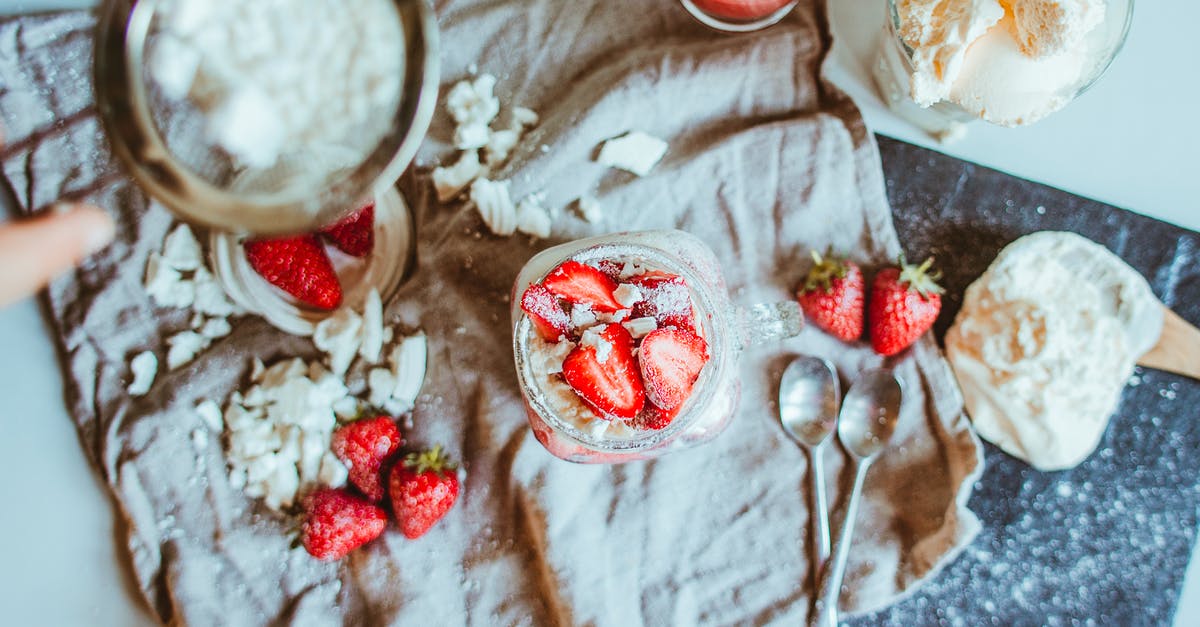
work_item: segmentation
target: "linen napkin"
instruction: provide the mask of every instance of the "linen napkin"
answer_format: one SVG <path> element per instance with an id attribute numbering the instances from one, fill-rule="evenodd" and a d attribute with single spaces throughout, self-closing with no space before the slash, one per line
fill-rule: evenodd
<path id="1" fill-rule="evenodd" d="M 631 625 L 796 622 L 806 618 L 810 598 L 804 456 L 779 428 L 774 400 L 778 378 L 789 354 L 813 353 L 834 359 L 845 379 L 882 362 L 864 344 L 846 345 L 813 330 L 744 355 L 741 409 L 728 430 L 710 444 L 653 461 L 614 466 L 577 466 L 554 458 L 539 446 L 527 426 L 511 360 L 508 292 L 521 265 L 540 249 L 563 241 L 608 231 L 677 227 L 705 239 L 721 260 L 736 302 L 784 301 L 807 269 L 810 250 L 832 247 L 870 268 L 894 259 L 901 250 L 886 202 L 877 149 L 852 102 L 820 76 L 831 41 L 823 2 L 808 0 L 779 25 L 757 33 L 729 37 L 700 27 L 673 0 L 633 3 L 536 0 L 524 3 L 473 1 L 435 3 L 442 32 L 443 91 L 474 68 L 497 75 L 502 103 L 535 108 L 543 118 L 497 177 L 511 180 L 514 198 L 545 191 L 547 205 L 560 210 L 585 192 L 598 196 L 606 217 L 594 225 L 561 210 L 548 240 L 491 236 L 470 206 L 437 203 L 428 178 L 432 165 L 452 159 L 450 118 L 440 110 L 414 165 L 398 184 L 417 215 L 419 264 L 414 277 L 387 304 L 387 317 L 426 330 L 431 367 L 405 439 L 416 445 L 444 444 L 466 467 L 462 494 L 454 510 L 424 538 L 410 542 L 394 530 L 338 564 L 319 563 L 289 544 L 292 519 L 272 512 L 228 485 L 222 446 L 197 447 L 190 434 L 205 427 L 191 409 L 201 398 L 222 401 L 245 383 L 251 358 L 316 357 L 309 340 L 282 334 L 255 317 L 237 319 L 234 331 L 184 368 L 161 373 L 149 395 L 130 399 L 128 358 L 145 349 L 165 354 L 165 337 L 187 325 L 185 312 L 155 308 L 140 285 L 147 254 L 159 247 L 174 218 L 155 207 L 116 169 L 97 122 L 90 84 L 93 16 L 83 11 L 0 21 L 0 107 L 9 143 L 1 152 L 5 171 L 25 208 L 39 209 L 61 198 L 85 198 L 111 210 L 121 223 L 117 241 L 108 251 L 50 287 L 48 295 L 67 373 L 67 400 L 86 451 L 113 491 L 129 524 L 127 542 L 139 586 L 162 620 L 193 624 L 566 624 Z M 951 378 L 931 339 L 890 364 L 904 381 L 906 399 L 895 445 L 873 466 L 868 478 L 841 603 L 845 611 L 864 612 L 885 606 L 939 572 L 979 530 L 965 503 L 983 462 Z M 643 179 L 593 161 L 599 143 L 636 129 L 670 141 L 666 159 Z M 836 530 L 850 481 L 837 448 L 827 456 Z"/>

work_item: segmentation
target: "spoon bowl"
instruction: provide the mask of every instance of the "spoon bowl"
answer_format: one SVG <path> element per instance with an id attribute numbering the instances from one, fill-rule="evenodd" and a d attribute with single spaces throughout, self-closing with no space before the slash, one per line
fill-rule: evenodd
<path id="1" fill-rule="evenodd" d="M 779 389 L 779 409 L 781 422 L 786 433 L 801 446 L 815 447 L 826 441 L 836 428 L 840 395 L 840 385 L 834 366 L 827 360 L 811 356 L 798 356 L 787 366 L 782 376 Z"/>
<path id="2" fill-rule="evenodd" d="M 890 371 L 877 369 L 864 372 L 855 382 L 848 392 L 843 403 L 838 422 L 838 436 L 847 452 L 860 459 L 873 458 L 883 450 L 893 435 L 899 419 L 902 391 L 900 383 Z"/>

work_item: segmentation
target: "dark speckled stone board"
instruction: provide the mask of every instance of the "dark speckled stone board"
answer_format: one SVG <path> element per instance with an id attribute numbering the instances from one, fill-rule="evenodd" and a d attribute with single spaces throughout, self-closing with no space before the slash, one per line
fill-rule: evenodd
<path id="1" fill-rule="evenodd" d="M 1138 367 L 1096 452 L 1073 470 L 1042 473 L 986 444 L 986 470 L 969 504 L 983 522 L 983 531 L 958 559 L 909 598 L 882 612 L 850 620 L 853 625 L 1163 625 L 1171 622 L 1196 534 L 1200 497 L 1200 382 Z M 896 228 L 912 260 L 935 254 L 945 272 L 946 302 L 935 329 L 940 341 L 959 309 L 966 286 L 982 273 L 1003 246 L 1024 234 L 1041 230 L 1070 230 L 1106 245 L 1148 278 L 1156 294 L 1186 320 L 1200 324 L 1200 234 L 894 140 L 878 138 Z"/>

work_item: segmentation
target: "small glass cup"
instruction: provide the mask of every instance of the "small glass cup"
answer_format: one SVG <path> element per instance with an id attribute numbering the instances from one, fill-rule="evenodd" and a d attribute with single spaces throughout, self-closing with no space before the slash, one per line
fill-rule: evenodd
<path id="1" fill-rule="evenodd" d="M 794 9 L 799 0 L 679 0 L 684 8 L 697 20 L 709 27 L 726 32 L 746 32 L 758 30 L 777 23 Z"/>
<path id="2" fill-rule="evenodd" d="M 531 428 L 539 442 L 552 454 L 567 461 L 585 463 L 617 463 L 651 458 L 710 441 L 725 429 L 736 410 L 740 393 L 738 358 L 746 346 L 799 334 L 804 318 L 796 301 L 739 308 L 732 304 L 718 261 L 709 246 L 686 232 L 661 230 L 613 234 L 570 242 L 542 251 L 525 265 L 514 283 L 512 298 L 513 344 L 515 364 Z M 569 258 L 584 263 L 608 260 L 633 263 L 649 270 L 660 270 L 681 276 L 690 289 L 699 334 L 707 340 L 710 356 L 689 397 L 671 423 L 661 430 L 639 430 L 591 414 L 562 382 L 555 382 L 539 364 L 540 352 L 559 346 L 543 341 L 520 306 L 521 296 L 529 285 L 539 281 Z"/>
<path id="3" fill-rule="evenodd" d="M 411 211 L 396 187 L 387 187 L 375 192 L 374 246 L 369 256 L 359 259 L 331 249 L 329 253 L 343 290 L 343 305 L 360 312 L 370 290 L 375 288 L 385 303 L 415 267 L 415 230 Z M 250 266 L 245 254 L 243 244 L 250 236 L 213 229 L 210 238 L 210 255 L 216 278 L 230 298 L 241 307 L 264 318 L 273 326 L 283 331 L 302 336 L 311 335 L 317 323 L 334 313 L 308 306 L 271 284 Z"/>
<path id="4" fill-rule="evenodd" d="M 879 43 L 877 57 L 871 69 L 873 81 L 881 97 L 894 112 L 943 141 L 953 139 L 965 130 L 964 124 L 982 119 L 956 103 L 944 100 L 927 107 L 920 106 L 911 98 L 911 81 L 914 70 L 913 59 L 914 51 L 899 34 L 901 26 L 897 0 L 886 0 L 887 15 Z M 1078 80 L 1064 86 L 1054 95 L 1058 106 L 1044 115 L 1058 111 L 1095 84 L 1111 64 L 1121 49 L 1127 36 L 1132 20 L 1134 0 L 1106 0 L 1104 20 L 1085 36 L 1083 43 L 1089 63 L 1080 74 Z M 1040 116 L 1021 124 L 1033 123 L 1045 116 Z M 1003 28 L 1003 22 L 992 27 Z"/>

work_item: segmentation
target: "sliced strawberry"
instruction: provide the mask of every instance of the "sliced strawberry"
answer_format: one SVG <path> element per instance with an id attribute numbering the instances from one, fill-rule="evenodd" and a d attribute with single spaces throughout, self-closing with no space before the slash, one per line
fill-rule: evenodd
<path id="1" fill-rule="evenodd" d="M 640 287 L 642 300 L 634 304 L 631 317 L 654 317 L 661 327 L 676 327 L 692 332 L 697 331 L 690 290 L 682 277 L 661 271 L 651 271 L 628 278 L 628 282 Z"/>
<path id="2" fill-rule="evenodd" d="M 707 344 L 703 339 L 688 331 L 676 328 L 660 328 L 646 335 L 642 342 L 638 356 L 640 370 L 647 396 L 653 404 L 667 411 L 677 410 L 691 394 L 692 388 L 709 357 Z"/>
<path id="3" fill-rule="evenodd" d="M 633 338 L 621 324 L 606 324 L 600 331 L 600 338 L 610 346 L 603 362 L 599 360 L 596 347 L 583 342 L 572 350 L 565 359 L 562 366 L 562 376 L 579 397 L 600 417 L 633 418 L 642 409 L 645 401 L 645 393 L 633 353 Z"/>
<path id="4" fill-rule="evenodd" d="M 591 305 L 593 311 L 611 313 L 623 308 L 612 295 L 618 284 L 598 269 L 573 260 L 568 260 L 559 266 L 546 277 L 542 283 L 550 292 L 572 304 L 584 304 Z"/>
<path id="5" fill-rule="evenodd" d="M 621 274 L 624 266 L 620 263 L 609 259 L 603 259 L 595 263 L 595 267 L 615 283 L 619 283 Z"/>
<path id="6" fill-rule="evenodd" d="M 522 295 L 520 305 L 541 337 L 548 341 L 556 343 L 562 336 L 571 334 L 571 324 L 570 317 L 561 307 L 557 298 L 541 284 L 531 284 Z"/>
<path id="7" fill-rule="evenodd" d="M 357 257 L 365 257 L 373 250 L 374 240 L 374 217 L 375 203 L 372 201 L 340 221 L 322 230 L 321 233 L 329 238 L 337 248 L 350 255 Z"/>
<path id="8" fill-rule="evenodd" d="M 680 408 L 672 410 L 665 410 L 647 401 L 642 411 L 633 419 L 628 423 L 636 429 L 647 430 L 660 430 L 668 426 L 674 419 L 678 415 Z"/>
<path id="9" fill-rule="evenodd" d="M 244 245 L 244 252 L 251 267 L 269 282 L 306 304 L 322 309 L 331 310 L 339 306 L 342 299 L 342 291 L 337 275 L 325 250 L 314 234 L 293 237 L 247 241 Z"/>

